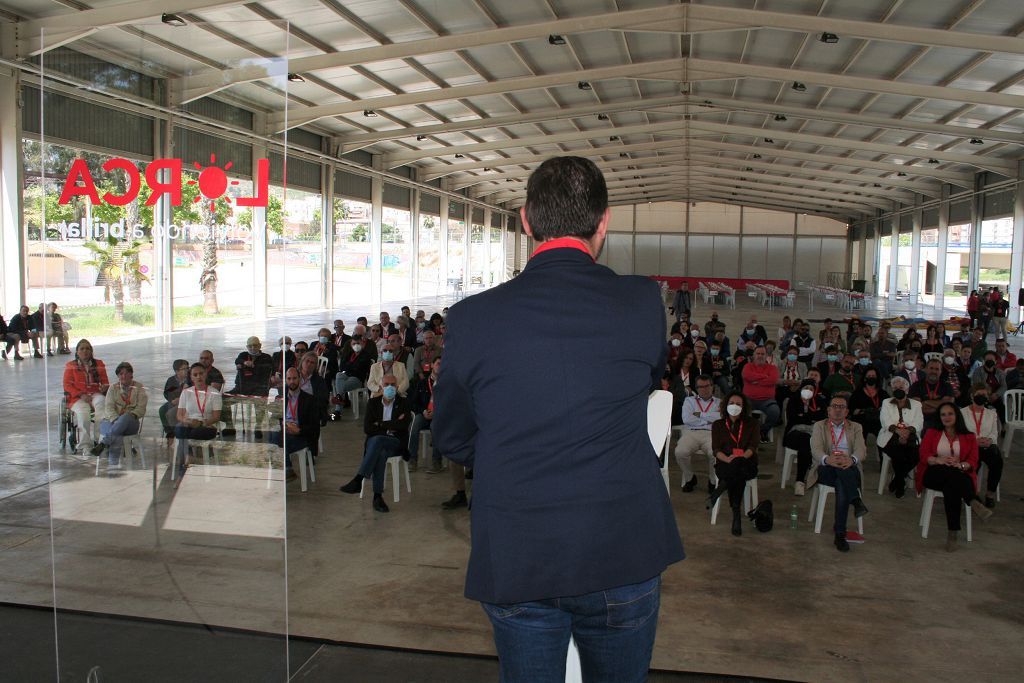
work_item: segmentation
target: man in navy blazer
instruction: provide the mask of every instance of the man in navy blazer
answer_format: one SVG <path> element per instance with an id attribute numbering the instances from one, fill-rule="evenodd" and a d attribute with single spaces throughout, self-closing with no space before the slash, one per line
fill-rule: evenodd
<path id="1" fill-rule="evenodd" d="M 503 682 L 562 680 L 570 633 L 576 640 L 587 681 L 646 681 L 657 621 L 662 570 L 684 557 L 681 540 L 646 427 L 648 394 L 660 381 L 665 361 L 666 320 L 657 282 L 642 277 L 620 276 L 594 261 L 605 240 L 609 217 L 605 180 L 593 162 L 577 157 L 555 157 L 544 162 L 530 177 L 522 218 L 525 231 L 540 243 L 519 277 L 453 305 L 446 320 L 445 359 L 435 387 L 436 418 L 431 426 L 435 447 L 454 461 L 474 468 L 470 554 L 465 596 L 480 601 L 493 623 Z M 610 342 L 608 329 L 632 331 Z M 525 331 L 525 337 L 506 334 L 509 327 Z"/>

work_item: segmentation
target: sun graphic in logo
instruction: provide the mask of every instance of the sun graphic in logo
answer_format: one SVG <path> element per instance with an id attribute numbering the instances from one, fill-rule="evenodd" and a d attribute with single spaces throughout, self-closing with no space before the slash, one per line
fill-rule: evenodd
<path id="1" fill-rule="evenodd" d="M 193 199 L 194 203 L 200 203 L 204 198 L 210 200 L 209 207 L 211 212 L 215 212 L 215 201 L 224 196 L 229 185 L 240 185 L 239 181 L 227 179 L 226 171 L 233 167 L 233 162 L 229 162 L 222 168 L 212 165 L 216 163 L 216 155 L 211 152 L 209 165 L 205 169 L 199 162 L 194 162 L 195 168 L 200 171 L 198 180 L 188 180 L 187 185 L 198 185 L 201 194 Z M 230 202 L 232 197 L 228 196 L 225 201 Z"/>

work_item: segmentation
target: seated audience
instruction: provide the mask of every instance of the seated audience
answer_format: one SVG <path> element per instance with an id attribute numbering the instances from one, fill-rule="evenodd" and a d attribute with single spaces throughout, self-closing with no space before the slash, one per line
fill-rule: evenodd
<path id="1" fill-rule="evenodd" d="M 282 374 L 287 368 L 296 366 L 297 360 L 296 354 L 292 349 L 292 339 L 288 335 L 279 339 L 279 349 L 272 354 L 272 386 L 279 386 Z"/>
<path id="2" fill-rule="evenodd" d="M 988 467 L 986 494 L 984 505 L 990 509 L 995 507 L 997 490 L 1001 479 L 1003 468 L 1003 460 L 998 445 L 1000 423 L 997 411 L 989 406 L 990 396 L 989 386 L 983 384 L 977 384 L 971 387 L 971 404 L 960 409 L 967 429 L 976 436 L 980 463 Z"/>
<path id="3" fill-rule="evenodd" d="M 996 358 L 998 367 L 1005 371 L 1013 369 L 1016 365 L 1017 359 L 1016 355 L 1008 351 L 1008 343 L 1006 338 L 1001 338 L 996 340 L 995 346 L 996 350 Z"/>
<path id="4" fill-rule="evenodd" d="M 834 543 L 839 552 L 849 552 L 849 546 L 846 535 L 849 506 L 853 506 L 856 518 L 864 516 L 868 510 L 862 499 L 860 466 L 866 454 L 865 443 L 860 425 L 847 419 L 849 401 L 845 395 L 838 394 L 830 398 L 828 406 L 828 418 L 814 424 L 811 441 L 812 458 L 819 466 L 811 469 L 807 487 L 820 483 L 832 487 L 835 491 Z"/>
<path id="5" fill-rule="evenodd" d="M 888 338 L 888 329 L 884 326 L 880 326 L 877 335 L 869 347 L 870 354 L 874 364 L 878 366 L 884 379 L 890 377 L 894 371 L 895 360 L 897 352 L 896 345 Z"/>
<path id="6" fill-rule="evenodd" d="M 250 336 L 246 342 L 246 350 L 238 355 L 235 360 L 236 374 L 234 387 L 223 395 L 223 420 L 225 427 L 222 431 L 223 436 L 233 436 L 236 432 L 232 425 L 231 405 L 247 402 L 254 397 L 266 397 L 269 392 L 270 379 L 274 369 L 272 357 L 261 350 L 261 342 L 257 336 Z M 262 431 L 254 430 L 255 438 L 262 439 Z"/>
<path id="7" fill-rule="evenodd" d="M 882 387 L 882 378 L 877 368 L 869 365 L 860 376 L 857 389 L 850 398 L 850 419 L 861 425 L 866 440 L 869 435 L 873 435 L 877 438 L 881 429 L 880 414 L 882 402 L 889 398 L 888 394 Z"/>
<path id="8" fill-rule="evenodd" d="M 963 416 L 952 402 L 945 402 L 938 409 L 940 428 L 931 430 L 923 436 L 920 448 L 920 456 L 916 473 L 916 489 L 919 494 L 927 488 L 942 492 L 948 532 L 946 550 L 951 552 L 957 549 L 958 533 L 960 529 L 961 506 L 967 504 L 980 519 L 986 520 L 994 513 L 981 502 L 976 493 L 979 458 L 977 438 L 966 427 Z"/>
<path id="9" fill-rule="evenodd" d="M 318 358 L 315 353 L 307 351 L 298 362 L 298 369 L 299 385 L 301 390 L 313 397 L 316 408 L 320 426 L 324 426 L 328 419 L 328 412 L 330 400 L 330 391 L 329 384 L 318 372 Z"/>
<path id="10" fill-rule="evenodd" d="M 285 375 L 285 393 L 275 398 L 275 402 L 281 400 L 283 409 L 280 427 L 269 434 L 269 442 L 285 449 L 286 456 L 308 448 L 315 458 L 317 454 L 317 444 L 319 437 L 319 414 L 314 397 L 301 389 L 299 372 L 294 367 L 289 367 Z M 285 457 L 289 469 L 288 479 L 295 478 L 294 470 L 291 466 L 291 457 Z"/>
<path id="11" fill-rule="evenodd" d="M 22 305 L 18 314 L 14 316 L 7 323 L 7 329 L 5 335 L 6 346 L 1 357 L 6 360 L 13 347 L 15 360 L 23 360 L 20 351 L 20 344 L 31 342 L 35 358 L 43 358 L 40 351 L 39 334 L 34 328 L 28 305 Z"/>
<path id="12" fill-rule="evenodd" d="M 191 365 L 190 372 L 191 386 L 185 389 L 180 396 L 177 413 L 177 424 L 175 428 L 176 446 L 176 455 L 179 463 L 179 474 L 184 474 L 188 464 L 188 440 L 211 440 L 217 435 L 216 426 L 222 413 L 222 397 L 219 391 L 206 383 L 207 369 L 201 362 Z"/>
<path id="13" fill-rule="evenodd" d="M 920 402 L 908 396 L 908 380 L 901 377 L 893 377 L 891 384 L 893 397 L 883 402 L 880 415 L 880 429 L 877 439 L 879 451 L 890 457 L 894 475 L 888 485 L 889 491 L 895 494 L 897 498 L 902 498 L 905 493 L 907 475 L 917 466 L 920 437 L 924 428 L 924 419 Z"/>
<path id="14" fill-rule="evenodd" d="M 345 333 L 345 322 L 341 319 L 337 319 L 333 321 L 334 333 L 331 340 L 336 348 L 340 349 L 350 342 L 351 336 Z"/>
<path id="15" fill-rule="evenodd" d="M 976 368 L 970 375 L 970 382 L 972 386 L 978 384 L 985 384 L 989 390 L 988 396 L 989 404 L 995 409 L 1001 420 L 1005 419 L 1005 412 L 1003 398 L 1007 389 L 1007 385 L 1004 371 L 998 367 L 998 359 L 995 351 L 987 351 L 982 358 L 981 366 Z"/>
<path id="16" fill-rule="evenodd" d="M 817 342 L 810 333 L 810 327 L 806 322 L 802 322 L 799 326 L 799 330 L 790 343 L 797 346 L 799 353 L 798 359 L 804 366 L 810 368 L 813 364 L 813 360 L 817 350 Z M 793 327 L 798 327 L 795 323 Z"/>
<path id="17" fill-rule="evenodd" d="M 696 386 L 697 378 L 701 374 L 694 363 L 695 355 L 690 351 L 685 351 L 677 365 L 677 369 L 668 376 L 666 389 L 673 394 L 673 424 L 681 424 L 680 420 L 682 405 L 686 398 L 696 393 Z"/>
<path id="18" fill-rule="evenodd" d="M 412 405 L 415 416 L 412 422 L 408 447 L 410 454 L 410 470 L 414 470 L 418 467 L 419 447 L 419 436 L 421 431 L 430 430 L 433 417 L 434 404 L 433 399 L 434 387 L 441 364 L 439 355 L 431 364 L 431 370 L 424 380 L 417 383 Z M 432 460 L 431 467 L 426 471 L 435 473 L 441 471 L 443 464 L 441 455 L 435 448 L 432 452 Z"/>
<path id="19" fill-rule="evenodd" d="M 938 427 L 937 409 L 941 403 L 954 400 L 952 389 L 942 380 L 942 362 L 934 358 L 925 365 L 924 374 L 910 389 L 909 396 L 920 401 L 925 423 L 925 430 Z"/>
<path id="20" fill-rule="evenodd" d="M 317 338 L 310 346 L 310 351 L 314 353 L 319 358 L 323 357 L 327 358 L 327 368 L 321 375 L 328 383 L 332 382 L 339 369 L 339 356 L 341 350 L 334 344 L 332 335 L 328 329 L 326 327 L 318 329 Z"/>
<path id="21" fill-rule="evenodd" d="M 710 319 L 704 326 L 705 337 L 709 339 L 713 338 L 716 331 L 724 331 L 725 325 L 719 321 L 719 316 L 717 311 L 711 311 Z"/>
<path id="22" fill-rule="evenodd" d="M 747 398 L 741 393 L 733 391 L 722 400 L 727 414 L 712 424 L 712 446 L 716 460 L 714 471 L 718 478 L 718 484 L 707 499 L 707 508 L 712 508 L 722 494 L 727 491 L 730 507 L 733 513 L 732 534 L 739 537 L 742 533 L 741 507 L 746 481 L 757 478 L 757 451 L 760 426 L 756 418 L 751 417 Z"/>
<path id="23" fill-rule="evenodd" d="M 145 417 L 148 398 L 145 388 L 133 379 L 133 368 L 130 363 L 122 362 L 117 366 L 115 373 L 119 381 L 108 389 L 104 403 L 103 418 L 99 426 L 101 437 L 91 449 L 91 455 L 97 457 L 108 447 L 108 469 L 115 470 L 120 468 L 120 461 L 123 449 L 123 436 L 138 434 L 141 424 L 141 420 Z"/>
<path id="24" fill-rule="evenodd" d="M 64 322 L 61 315 L 57 313 L 58 307 L 55 302 L 50 302 L 46 308 L 46 341 L 47 355 L 53 355 L 52 346 L 56 345 L 58 354 L 70 354 L 68 332 L 71 328 L 70 324 Z"/>
<path id="25" fill-rule="evenodd" d="M 695 381 L 696 394 L 687 396 L 684 400 L 680 409 L 681 422 L 685 426 L 674 450 L 676 460 L 682 472 L 682 491 L 687 492 L 693 491 L 697 484 L 697 478 L 692 469 L 692 456 L 696 453 L 702 453 L 707 457 L 709 474 L 708 489 L 713 492 L 712 481 L 716 479 L 714 474 L 715 454 L 712 444 L 712 425 L 722 417 L 720 410 L 720 402 L 713 397 L 714 385 L 709 375 L 699 375 Z"/>
<path id="26" fill-rule="evenodd" d="M 817 367 L 824 381 L 826 381 L 833 374 L 837 373 L 840 368 L 842 355 L 833 343 L 827 341 L 823 346 L 825 357 L 822 361 L 816 364 Z"/>
<path id="27" fill-rule="evenodd" d="M 764 415 L 764 422 L 760 425 L 761 437 L 762 442 L 766 442 L 770 431 L 779 423 L 781 410 L 775 400 L 775 388 L 779 379 L 779 369 L 766 363 L 766 355 L 763 347 L 758 347 L 753 354 L 752 360 L 744 365 L 742 371 L 743 393 L 749 401 L 750 409 L 761 411 Z"/>
<path id="28" fill-rule="evenodd" d="M 388 512 L 389 508 L 383 500 L 383 489 L 387 461 L 390 457 L 401 456 L 408 460 L 409 427 L 412 417 L 412 411 L 408 401 L 398 393 L 397 378 L 389 374 L 382 377 L 382 392 L 369 400 L 364 421 L 364 431 L 367 436 L 362 461 L 354 478 L 340 488 L 341 492 L 352 494 L 360 492 L 363 479 L 372 479 L 373 497 L 372 509 L 379 512 Z"/>
<path id="29" fill-rule="evenodd" d="M 334 391 L 336 396 L 333 414 L 335 417 L 340 414 L 343 405 L 348 405 L 348 392 L 361 388 L 368 378 L 371 366 L 374 362 L 376 346 L 370 341 L 365 343 L 358 326 L 353 333 L 352 340 L 348 347 L 342 351 L 339 361 L 339 371 L 335 378 Z"/>
<path id="30" fill-rule="evenodd" d="M 381 359 L 371 366 L 365 387 L 369 390 L 371 398 L 381 395 L 383 384 L 383 377 L 389 375 L 396 377 L 398 391 L 401 396 L 406 397 L 409 386 L 409 381 L 405 364 L 400 362 L 396 358 L 400 343 L 396 335 L 391 335 L 381 353 Z"/>
<path id="31" fill-rule="evenodd" d="M 66 364 L 63 376 L 63 387 L 69 409 L 74 413 L 80 433 L 80 443 L 84 448 L 91 449 L 94 444 L 94 432 L 91 420 L 94 412 L 99 422 L 103 414 L 105 395 L 109 386 L 109 382 L 103 361 L 93 358 L 93 347 L 87 339 L 81 339 L 76 346 L 75 358 Z"/>
<path id="32" fill-rule="evenodd" d="M 223 374 L 213 365 L 214 361 L 214 356 L 211 350 L 204 350 L 199 354 L 198 362 L 203 365 L 206 371 L 205 379 L 207 386 L 211 387 L 219 393 L 223 391 L 223 387 L 225 382 Z M 187 382 L 187 386 L 191 386 L 191 372 L 189 372 L 189 378 Z"/>
<path id="33" fill-rule="evenodd" d="M 817 391 L 817 386 L 813 380 L 803 380 L 798 395 L 789 399 L 786 411 L 787 416 L 783 444 L 787 448 L 795 449 L 797 453 L 796 481 L 794 487 L 794 495 L 804 496 L 807 475 L 812 463 L 812 456 L 810 443 L 814 424 L 826 418 L 827 397 Z"/>
<path id="34" fill-rule="evenodd" d="M 799 362 L 799 351 L 797 347 L 791 345 L 785 353 L 783 358 L 779 365 L 780 380 L 776 393 L 776 400 L 781 406 L 785 399 L 793 397 L 800 389 L 801 384 L 806 374 L 806 370 L 803 364 Z"/>
<path id="35" fill-rule="evenodd" d="M 694 344 L 695 364 L 699 369 L 700 373 L 710 375 L 721 396 L 727 395 L 731 390 L 731 365 L 727 354 L 723 354 L 720 341 L 711 341 L 710 350 L 705 356 L 706 345 L 704 341 L 699 341 Z"/>
<path id="36" fill-rule="evenodd" d="M 187 385 L 189 370 L 189 362 L 184 359 L 177 359 L 172 363 L 173 374 L 166 380 L 163 392 L 165 402 L 158 411 L 165 437 L 169 440 L 173 438 L 177 409 L 181 393 Z"/>
<path id="37" fill-rule="evenodd" d="M 1006 381 L 1007 389 L 1024 389 L 1024 358 L 1019 358 L 1016 362 L 1015 367 L 1007 372 L 1006 373 Z"/>
<path id="38" fill-rule="evenodd" d="M 926 329 L 926 335 L 921 347 L 923 353 L 942 353 L 945 349 L 945 342 L 939 337 L 937 325 L 929 324 Z"/>
<path id="39" fill-rule="evenodd" d="M 969 402 L 968 390 L 969 384 L 969 379 L 966 373 L 962 369 L 957 362 L 956 353 L 952 348 L 948 348 L 943 351 L 942 364 L 942 379 L 950 386 L 955 403 L 959 406 L 967 405 Z"/>
<path id="40" fill-rule="evenodd" d="M 847 353 L 843 355 L 837 370 L 825 377 L 823 384 L 823 390 L 826 396 L 830 397 L 838 393 L 852 394 L 856 387 L 856 379 L 854 371 L 856 360 L 852 354 Z"/>
<path id="41" fill-rule="evenodd" d="M 763 346 L 768 339 L 768 337 L 764 327 L 758 324 L 757 317 L 752 315 L 745 328 L 741 333 L 739 338 L 744 344 L 749 341 L 754 342 L 755 346 Z"/>
<path id="42" fill-rule="evenodd" d="M 425 329 L 422 336 L 422 344 L 415 351 L 413 357 L 413 362 L 415 369 L 415 375 L 418 380 L 422 380 L 427 375 L 431 372 L 433 361 L 440 356 L 440 347 L 437 343 L 435 333 L 429 329 Z"/>
<path id="43" fill-rule="evenodd" d="M 911 351 L 906 351 L 903 357 L 903 367 L 896 371 L 895 375 L 904 377 L 909 381 L 912 387 L 924 376 L 923 367 L 917 354 Z"/>

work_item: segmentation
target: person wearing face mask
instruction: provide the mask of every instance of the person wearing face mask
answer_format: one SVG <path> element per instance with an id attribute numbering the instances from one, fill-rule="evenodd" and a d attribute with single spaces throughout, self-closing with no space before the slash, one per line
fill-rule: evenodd
<path id="1" fill-rule="evenodd" d="M 740 335 L 740 339 L 743 343 L 752 342 L 757 346 L 763 346 L 768 339 L 767 334 L 763 326 L 759 325 L 756 317 L 751 317 L 744 329 Z"/>
<path id="2" fill-rule="evenodd" d="M 948 532 L 946 550 L 952 552 L 957 549 L 958 535 L 960 528 L 961 505 L 969 505 L 973 513 L 983 521 L 991 517 L 993 512 L 983 504 L 976 494 L 979 457 L 977 437 L 966 426 L 962 413 L 951 403 L 943 403 L 937 411 L 941 427 L 930 431 L 923 437 L 920 449 L 920 459 L 917 465 L 915 482 L 918 495 L 926 488 L 942 492 Z"/>
<path id="3" fill-rule="evenodd" d="M 720 321 L 717 311 L 712 311 L 709 321 L 705 323 L 704 329 L 705 333 L 705 337 L 709 339 L 713 338 L 716 331 L 720 330 L 724 331 L 726 325 Z"/>
<path id="4" fill-rule="evenodd" d="M 880 415 L 881 405 L 890 395 L 883 389 L 881 376 L 877 368 L 869 365 L 860 375 L 857 389 L 852 395 L 850 401 L 850 419 L 861 425 L 866 440 L 869 435 L 873 435 L 877 438 L 881 430 Z"/>
<path id="5" fill-rule="evenodd" d="M 801 383 L 798 396 L 790 399 L 787 405 L 786 413 L 787 417 L 783 445 L 797 451 L 797 468 L 794 495 L 804 496 L 806 477 L 812 463 L 812 456 L 810 442 L 814 424 L 826 417 L 827 398 L 819 393 L 813 380 L 805 380 Z"/>
<path id="6" fill-rule="evenodd" d="M 989 403 L 997 412 L 1001 420 L 1005 419 L 1003 396 L 1007 390 L 1005 372 L 998 367 L 998 358 L 995 351 L 988 351 L 984 355 L 980 366 L 975 368 L 970 377 L 971 386 L 978 384 L 985 384 L 989 390 Z"/>
<path id="7" fill-rule="evenodd" d="M 381 353 L 380 360 L 371 366 L 366 384 L 371 397 L 380 396 L 383 389 L 383 377 L 388 376 L 394 376 L 397 381 L 397 390 L 402 397 L 406 396 L 409 386 L 409 380 L 405 364 L 396 358 L 400 349 L 400 342 L 397 335 L 391 335 Z"/>
<path id="8" fill-rule="evenodd" d="M 666 362 L 666 369 L 669 373 L 673 373 L 678 368 L 680 359 L 684 350 L 682 332 L 672 333 L 667 345 Z"/>
<path id="9" fill-rule="evenodd" d="M 742 518 L 740 509 L 746 482 L 757 477 L 758 467 L 757 455 L 758 437 L 761 427 L 757 419 L 750 416 L 749 402 L 742 393 L 733 391 L 722 401 L 726 414 L 712 424 L 712 447 L 716 460 L 715 467 L 718 483 L 707 499 L 706 505 L 708 509 L 712 508 L 722 494 L 728 491 L 728 500 L 733 513 L 732 534 L 738 536 L 742 534 Z"/>
<path id="10" fill-rule="evenodd" d="M 779 371 L 779 383 L 776 390 L 776 400 L 781 406 L 787 398 L 792 398 L 799 392 L 801 384 L 806 375 L 806 368 L 799 360 L 799 349 L 795 346 L 791 346 L 783 353 L 781 361 L 778 365 Z"/>
<path id="11" fill-rule="evenodd" d="M 856 364 L 854 368 L 854 374 L 858 381 L 861 377 L 869 368 L 874 367 L 867 344 L 862 346 L 855 346 L 853 353 L 856 358 Z"/>
<path id="12" fill-rule="evenodd" d="M 274 352 L 272 356 L 273 373 L 272 378 L 273 386 L 279 386 L 281 374 L 288 368 L 296 366 L 297 358 L 295 353 L 292 349 L 292 341 L 291 337 L 286 336 L 279 339 L 279 349 Z"/>
<path id="13" fill-rule="evenodd" d="M 970 402 L 969 393 L 967 390 L 969 379 L 967 374 L 957 362 L 956 352 L 952 348 L 943 350 L 942 365 L 942 378 L 949 385 L 954 397 L 954 400 L 957 405 L 962 407 Z"/>
<path id="14" fill-rule="evenodd" d="M 766 352 L 766 360 L 768 363 L 777 367 L 779 366 L 779 360 L 776 356 L 776 343 L 772 340 L 768 340 L 763 345 Z"/>
<path id="15" fill-rule="evenodd" d="M 685 426 L 674 451 L 676 460 L 682 471 L 682 492 L 692 492 L 697 484 L 697 478 L 692 468 L 692 458 L 695 453 L 703 453 L 708 459 L 709 478 L 708 485 L 709 493 L 713 491 L 713 482 L 718 479 L 714 473 L 715 457 L 712 442 L 712 425 L 722 417 L 720 410 L 720 402 L 713 397 L 714 385 L 709 375 L 701 375 L 696 378 L 696 394 L 688 396 L 681 405 L 679 413 L 680 422 Z"/>
<path id="16" fill-rule="evenodd" d="M 173 438 L 177 407 L 182 390 L 186 387 L 186 381 L 190 363 L 185 359 L 178 359 L 173 362 L 172 367 L 174 374 L 167 379 L 163 391 L 163 395 L 166 402 L 159 408 L 158 412 L 165 435 L 169 442 Z"/>
<path id="17" fill-rule="evenodd" d="M 917 466 L 920 435 L 924 428 L 924 418 L 919 401 L 910 398 L 908 394 L 909 386 L 908 381 L 901 377 L 893 377 L 891 385 L 893 398 L 882 402 L 880 417 L 880 429 L 877 439 L 878 449 L 892 460 L 893 477 L 888 486 L 889 491 L 894 493 L 897 498 L 902 498 L 905 492 L 907 475 Z"/>
<path id="18" fill-rule="evenodd" d="M 230 391 L 223 393 L 223 421 L 225 426 L 221 434 L 226 437 L 234 436 L 237 432 L 233 427 L 231 406 L 252 402 L 253 397 L 265 397 L 269 394 L 270 382 L 274 369 L 272 357 L 262 351 L 261 343 L 258 337 L 250 336 L 246 341 L 246 350 L 238 355 L 235 360 L 236 372 L 235 385 Z M 262 439 L 262 430 L 254 429 L 255 439 Z"/>
<path id="19" fill-rule="evenodd" d="M 408 461 L 409 428 L 412 418 L 412 410 L 406 398 L 399 394 L 396 376 L 388 374 L 381 379 L 382 391 L 376 396 L 371 398 L 368 404 L 364 421 L 364 432 L 367 436 L 362 461 L 354 478 L 338 489 L 344 493 L 355 494 L 361 491 L 363 479 L 372 479 L 373 499 L 372 506 L 375 511 L 385 513 L 390 511 L 382 497 L 387 460 L 391 457 L 401 456 Z"/>
<path id="20" fill-rule="evenodd" d="M 830 397 L 838 393 L 852 394 L 856 387 L 856 377 L 854 371 L 856 363 L 855 357 L 851 354 L 844 354 L 837 371 L 827 376 L 823 383 L 822 388 L 826 396 Z"/>
<path id="21" fill-rule="evenodd" d="M 849 546 L 846 536 L 847 519 L 850 505 L 854 510 L 855 516 L 859 518 L 867 514 L 868 510 L 862 499 L 861 488 L 862 474 L 860 469 L 866 454 L 865 442 L 860 425 L 848 419 L 848 397 L 839 393 L 829 400 L 827 418 L 814 424 L 811 440 L 812 458 L 819 464 L 809 472 L 807 487 L 820 483 L 834 488 L 836 497 L 834 528 L 835 535 L 834 544 L 839 552 L 849 552 Z"/>
<path id="22" fill-rule="evenodd" d="M 333 382 L 335 376 L 338 371 L 340 349 L 334 343 L 330 330 L 325 327 L 318 329 L 316 341 L 312 343 L 310 350 L 316 354 L 318 358 L 323 357 L 327 358 L 327 366 L 324 377 L 329 384 Z"/>
<path id="23" fill-rule="evenodd" d="M 827 380 L 830 375 L 837 373 L 840 369 L 840 361 L 842 356 L 837 348 L 832 343 L 826 343 L 823 348 L 824 360 L 816 365 L 823 379 Z"/>
<path id="24" fill-rule="evenodd" d="M 731 356 L 730 349 L 731 351 L 730 339 L 725 335 L 724 326 L 717 330 L 711 340 L 718 343 L 720 347 L 722 356 L 727 357 Z"/>
<path id="25" fill-rule="evenodd" d="M 937 359 L 933 359 L 926 364 L 923 377 L 910 387 L 909 396 L 920 401 L 925 421 L 925 430 L 938 427 L 937 409 L 943 402 L 954 402 L 954 397 L 952 389 L 943 379 L 942 362 Z"/>
<path id="26" fill-rule="evenodd" d="M 710 375 L 714 384 L 723 397 L 731 391 L 731 366 L 727 355 L 723 354 L 720 343 L 716 341 L 711 344 L 710 350 L 706 358 L 700 355 L 698 362 L 707 361 L 705 366 L 702 362 L 699 366 L 701 373 Z M 695 351 L 702 346 L 704 342 L 698 342 L 695 346 Z"/>
<path id="27" fill-rule="evenodd" d="M 911 326 L 904 333 L 897 344 L 897 351 L 905 351 L 911 348 L 911 345 L 916 341 L 920 341 L 920 337 L 915 328 Z"/>
<path id="28" fill-rule="evenodd" d="M 431 329 L 426 329 L 423 334 L 422 341 L 422 345 L 417 348 L 413 355 L 413 363 L 415 370 L 414 376 L 418 382 L 431 372 L 431 368 L 434 360 L 440 356 L 441 350 L 436 338 L 435 334 Z"/>
<path id="29" fill-rule="evenodd" d="M 375 346 L 370 342 L 363 339 L 361 327 L 357 326 L 348 347 L 342 350 L 339 360 L 339 372 L 335 377 L 332 419 L 337 419 L 341 412 L 343 407 L 349 405 L 348 392 L 362 387 L 368 377 L 375 358 Z"/>
<path id="30" fill-rule="evenodd" d="M 915 385 L 924 375 L 920 368 L 918 356 L 913 351 L 908 351 L 904 353 L 902 365 L 904 366 L 896 372 L 894 376 L 900 376 L 905 378 L 909 381 L 911 386 Z"/>
<path id="31" fill-rule="evenodd" d="M 967 429 L 977 437 L 980 463 L 988 467 L 984 505 L 990 509 L 996 506 L 996 493 L 1003 473 L 1003 460 L 998 445 L 1000 423 L 997 411 L 989 405 L 990 397 L 989 387 L 984 384 L 975 384 L 970 388 L 971 402 L 968 406 L 960 408 Z"/>

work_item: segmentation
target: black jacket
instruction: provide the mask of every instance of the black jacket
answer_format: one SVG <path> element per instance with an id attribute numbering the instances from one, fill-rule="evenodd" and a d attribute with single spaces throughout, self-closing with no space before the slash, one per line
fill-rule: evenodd
<path id="1" fill-rule="evenodd" d="M 356 378 L 365 383 L 368 377 L 372 365 L 374 361 L 375 354 L 371 352 L 371 347 L 375 353 L 376 347 L 372 342 L 365 342 L 362 349 L 359 354 L 353 354 L 350 345 L 343 350 L 338 362 L 338 371 L 345 372 L 348 376 Z"/>
<path id="2" fill-rule="evenodd" d="M 269 391 L 269 381 L 274 369 L 272 357 L 268 354 L 262 352 L 254 356 L 246 351 L 239 354 L 235 360 L 236 372 L 235 385 L 229 393 L 247 396 L 267 396 Z M 249 360 L 253 361 L 253 367 L 244 367 L 243 363 Z"/>
<path id="3" fill-rule="evenodd" d="M 412 418 L 412 409 L 408 400 L 398 394 L 394 400 L 392 412 L 392 420 L 383 420 L 384 411 L 383 396 L 378 396 L 370 399 L 368 403 L 364 423 L 364 431 L 367 437 L 367 441 L 374 436 L 383 435 L 395 436 L 400 442 L 399 455 L 408 453 L 409 430 Z"/>
<path id="4" fill-rule="evenodd" d="M 298 390 L 299 399 L 297 409 L 300 435 L 306 442 L 314 457 L 318 455 L 318 445 L 320 430 L 319 412 L 314 397 L 304 391 Z M 284 430 L 284 418 L 286 405 L 282 405 L 281 429 Z M 288 399 L 278 398 L 283 403 Z"/>

